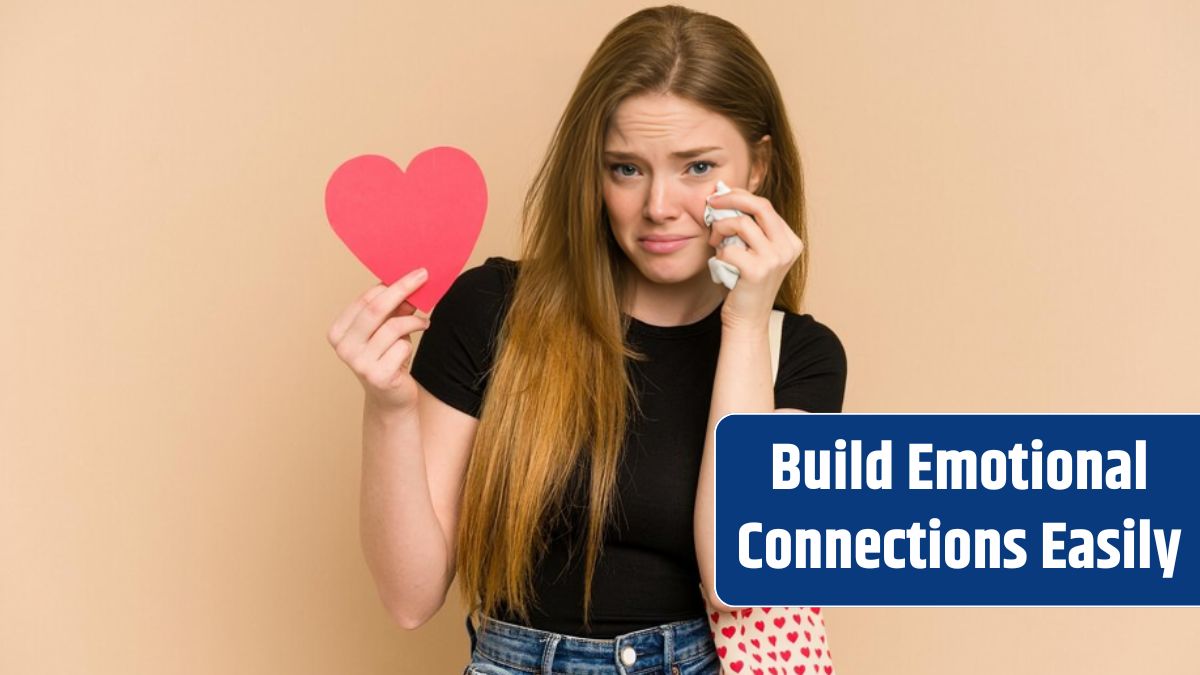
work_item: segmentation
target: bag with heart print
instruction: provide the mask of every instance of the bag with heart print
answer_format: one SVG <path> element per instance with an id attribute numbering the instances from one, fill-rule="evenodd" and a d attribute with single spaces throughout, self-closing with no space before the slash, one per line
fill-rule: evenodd
<path id="1" fill-rule="evenodd" d="M 722 675 L 832 675 L 834 670 L 823 618 L 819 607 L 764 607 L 744 608 L 729 612 L 716 611 L 710 608 L 709 621 L 720 662 Z"/>
<path id="2" fill-rule="evenodd" d="M 755 607 L 726 612 L 717 611 L 708 606 L 709 625 L 720 661 L 722 675 L 833 675 L 833 663 L 820 607 Z M 781 339 L 783 313 L 775 309 L 772 313 L 769 329 L 772 371 L 777 374 Z"/>

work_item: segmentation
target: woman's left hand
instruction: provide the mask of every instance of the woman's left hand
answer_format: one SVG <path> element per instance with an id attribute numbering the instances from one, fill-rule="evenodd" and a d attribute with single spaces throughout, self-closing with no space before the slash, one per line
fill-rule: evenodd
<path id="1" fill-rule="evenodd" d="M 736 209 L 742 211 L 745 215 L 714 221 L 708 243 L 716 249 L 716 257 L 738 268 L 739 278 L 734 288 L 726 297 L 722 312 L 722 322 L 725 327 L 766 326 L 777 294 L 787 273 L 803 251 L 804 243 L 774 209 L 770 201 L 741 188 L 732 188 L 728 194 L 709 196 L 708 203 L 715 209 Z M 748 248 L 737 246 L 718 247 L 725 236 L 739 236 Z"/>

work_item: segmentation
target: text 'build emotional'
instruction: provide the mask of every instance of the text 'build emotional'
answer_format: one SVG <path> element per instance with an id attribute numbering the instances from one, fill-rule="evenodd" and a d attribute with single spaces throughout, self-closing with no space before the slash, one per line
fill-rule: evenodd
<path id="1" fill-rule="evenodd" d="M 763 522 L 745 522 L 738 530 L 738 560 L 744 568 L 821 568 L 908 569 L 1019 568 L 1027 565 L 1026 529 L 964 528 L 942 529 L 942 519 L 933 516 L 925 525 L 918 522 L 890 529 L 764 529 Z M 1020 491 L 1067 490 L 1147 490 L 1146 441 L 1136 439 L 1133 452 L 1121 449 L 1044 450 L 1041 439 L 1032 439 L 1027 450 L 1021 442 L 1006 450 L 938 449 L 927 443 L 908 444 L 907 490 L 1016 490 Z M 1041 523 L 1041 564 L 1043 568 L 1110 569 L 1118 567 L 1147 569 L 1154 562 L 1166 580 L 1173 577 L 1182 530 L 1151 527 L 1150 519 L 1126 517 L 1112 527 L 1095 531 L 1055 520 Z M 861 441 L 836 439 L 833 449 L 804 449 L 789 443 L 772 443 L 772 490 L 889 490 L 893 488 L 892 441 L 886 440 L 864 455 Z"/>

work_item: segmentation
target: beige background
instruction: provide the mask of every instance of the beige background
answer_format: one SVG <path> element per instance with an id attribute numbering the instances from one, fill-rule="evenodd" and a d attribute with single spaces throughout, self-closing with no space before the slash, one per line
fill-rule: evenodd
<path id="1" fill-rule="evenodd" d="M 385 153 L 402 164 L 426 147 L 449 144 L 470 150 L 485 170 L 492 200 L 473 265 L 490 255 L 516 255 L 519 201 L 581 68 L 604 34 L 639 3 L 500 3 L 164 2 L 75 3 L 0 1 L 0 284 L 3 314 L 0 416 L 0 673 L 458 673 L 466 662 L 467 640 L 456 601 L 415 633 L 393 626 L 377 599 L 356 539 L 361 388 L 324 339 L 337 312 L 374 281 L 329 230 L 322 211 L 323 183 L 340 161 L 364 152 Z M 1200 208 L 1195 199 L 1200 173 L 1200 4 L 1189 2 L 819 2 L 695 3 L 744 27 L 773 66 L 799 137 L 809 189 L 813 265 L 807 310 L 839 332 L 850 358 L 846 411 L 1197 412 L 1200 329 Z M 828 612 L 838 671 L 843 674 L 1198 673 L 1198 609 L 835 608 Z"/>

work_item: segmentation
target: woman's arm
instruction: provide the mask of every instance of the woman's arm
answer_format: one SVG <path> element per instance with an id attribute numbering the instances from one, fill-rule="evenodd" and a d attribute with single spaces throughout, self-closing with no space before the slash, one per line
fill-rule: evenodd
<path id="1" fill-rule="evenodd" d="M 738 282 L 726 297 L 722 311 L 722 335 L 698 484 L 694 520 L 694 535 L 703 592 L 710 606 L 721 611 L 733 610 L 717 598 L 714 587 L 715 567 L 714 534 L 714 461 L 715 427 L 723 416 L 733 413 L 765 413 L 774 411 L 774 386 L 770 354 L 769 323 L 774 301 L 788 271 L 803 252 L 804 245 L 800 238 L 776 212 L 768 200 L 740 188 L 719 195 L 710 195 L 707 203 L 715 209 L 734 209 L 743 215 L 712 221 L 709 244 L 716 247 L 723 237 L 737 235 L 746 246 L 719 246 L 716 257 L 740 270 Z"/>
<path id="2" fill-rule="evenodd" d="M 697 490 L 694 518 L 695 544 L 704 595 L 712 608 L 722 611 L 734 611 L 716 597 L 714 590 L 715 553 L 714 546 L 714 480 L 713 467 L 716 423 L 724 416 L 731 413 L 764 413 L 774 411 L 774 390 L 771 368 L 767 322 L 759 326 L 725 327 L 722 334 Z"/>
<path id="3" fill-rule="evenodd" d="M 444 403 L 419 386 L 418 408 L 399 411 L 378 409 L 368 401 L 364 407 L 360 518 L 360 541 L 380 597 L 388 611 L 403 628 L 415 630 L 440 610 L 455 574 L 455 534 L 459 510 L 459 498 L 478 420 Z"/>

